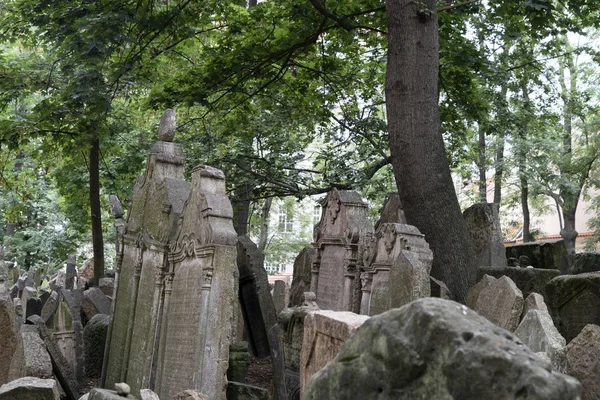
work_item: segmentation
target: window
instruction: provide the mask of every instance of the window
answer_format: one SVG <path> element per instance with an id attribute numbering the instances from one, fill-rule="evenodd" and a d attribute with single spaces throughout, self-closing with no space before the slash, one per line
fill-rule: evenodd
<path id="1" fill-rule="evenodd" d="M 279 215 L 279 231 L 285 233 L 287 233 L 292 232 L 293 228 L 293 222 L 288 216 L 287 210 L 283 209 L 281 209 Z"/>
<path id="2" fill-rule="evenodd" d="M 313 222 L 315 225 L 318 224 L 321 218 L 321 206 L 319 205 L 315 205 L 313 211 Z"/>

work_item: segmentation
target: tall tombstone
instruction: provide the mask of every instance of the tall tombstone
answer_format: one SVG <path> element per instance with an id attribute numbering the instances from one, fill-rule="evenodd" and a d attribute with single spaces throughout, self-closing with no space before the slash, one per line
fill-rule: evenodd
<path id="1" fill-rule="evenodd" d="M 360 271 L 357 267 L 359 242 L 362 237 L 373 231 L 373 227 L 367 215 L 367 206 L 357 192 L 332 189 L 321 203 L 322 211 L 321 219 L 314 230 L 314 243 L 315 255 L 312 268 L 311 291 L 316 294 L 316 301 L 320 308 L 326 310 L 358 312 L 360 307 Z"/>
<path id="2" fill-rule="evenodd" d="M 498 203 L 477 203 L 466 209 L 463 213 L 463 217 L 466 223 L 470 238 L 474 248 L 477 266 L 507 266 L 506 252 L 503 240 L 499 216 Z"/>
<path id="3" fill-rule="evenodd" d="M 301 305 L 304 292 L 306 292 L 310 290 L 312 271 L 311 272 L 314 255 L 314 248 L 307 246 L 299 253 L 294 262 L 293 271 L 293 279 L 291 285 L 290 292 L 289 307 L 292 307 Z"/>
<path id="4" fill-rule="evenodd" d="M 169 321 L 162 326 L 159 358 L 157 363 L 161 368 L 157 377 L 156 393 L 162 398 L 170 398 L 184 388 L 194 389 L 216 400 L 225 400 L 226 396 L 228 361 L 235 307 L 237 307 L 238 275 L 236 260 L 237 235 L 233 227 L 233 211 L 231 203 L 225 192 L 225 178 L 222 171 L 207 166 L 198 166 L 193 171 L 191 192 L 175 231 L 169 257 L 169 282 L 164 308 Z"/>
<path id="5" fill-rule="evenodd" d="M 0 386 L 8 382 L 8 377 L 11 361 L 19 343 L 19 320 L 15 312 L 14 304 L 4 284 L 0 281 L 0 369 Z"/>
<path id="6" fill-rule="evenodd" d="M 269 291 L 269 286 L 267 274 L 264 268 L 264 257 L 254 242 L 245 236 L 239 236 L 237 242 L 237 265 L 239 273 L 239 286 L 238 295 L 248 339 L 253 353 L 259 358 L 270 356 L 273 369 L 273 376 L 278 400 L 285 400 L 287 396 L 285 381 L 284 364 L 282 342 L 282 333 L 278 323 L 275 305 Z"/>
<path id="7" fill-rule="evenodd" d="M 181 213 L 190 192 L 190 184 L 184 180 L 184 154 L 180 145 L 172 142 L 175 129 L 175 111 L 167 110 L 161 119 L 159 127 L 159 141 L 154 143 L 148 156 L 144 174 L 138 178 L 135 184 L 126 222 L 117 247 L 116 286 L 112 318 L 107 339 L 107 348 L 102 377 L 102 386 L 110 387 L 119 382 L 127 382 L 134 393 L 143 388 L 153 388 L 155 384 L 157 351 L 167 275 L 169 249 L 173 228 Z M 123 214 L 113 202 L 113 215 L 120 218 Z"/>
<path id="8" fill-rule="evenodd" d="M 51 325 L 51 333 L 58 348 L 71 368 L 75 373 L 74 377 L 81 386 L 84 380 L 84 358 L 83 335 L 83 325 L 81 319 L 81 310 L 80 306 L 83 298 L 83 290 L 79 289 L 71 291 L 63 288 L 58 290 L 59 292 L 56 306 L 49 305 L 49 309 L 43 309 L 41 314 L 46 318 L 50 318 L 51 320 L 40 319 L 45 322 L 46 326 Z"/>
<path id="9" fill-rule="evenodd" d="M 382 223 L 378 227 L 373 238 L 362 250 L 362 271 L 361 275 L 363 292 L 360 313 L 368 315 L 375 315 L 393 308 L 399 307 L 419 298 L 429 297 L 431 292 L 430 273 L 433 257 L 432 252 L 420 231 L 415 226 L 399 223 Z"/>
<path id="10" fill-rule="evenodd" d="M 72 255 L 68 255 L 68 258 L 66 267 L 66 271 L 65 288 L 69 290 L 73 290 L 74 289 L 75 279 L 77 274 L 76 265 L 76 256 L 71 254 Z"/>

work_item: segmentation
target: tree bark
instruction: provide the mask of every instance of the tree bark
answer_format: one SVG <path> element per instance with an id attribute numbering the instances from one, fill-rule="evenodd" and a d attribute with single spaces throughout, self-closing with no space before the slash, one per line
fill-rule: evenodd
<path id="1" fill-rule="evenodd" d="M 564 241 L 567 252 L 568 270 L 569 268 L 569 273 L 574 259 L 576 251 L 576 240 L 578 233 L 575 228 L 576 220 L 575 213 L 576 215 L 577 201 L 574 207 L 563 207 L 564 228 L 560 230 L 560 234 Z"/>
<path id="2" fill-rule="evenodd" d="M 234 229 L 239 236 L 247 235 L 248 229 L 248 224 L 250 213 L 250 202 L 251 188 L 249 184 L 244 184 L 236 191 L 232 200 L 233 212 L 234 213 L 233 218 Z"/>
<path id="3" fill-rule="evenodd" d="M 478 161 L 479 177 L 479 202 L 487 202 L 487 198 L 486 165 L 486 152 L 485 131 L 481 123 L 478 130 L 478 141 L 479 157 Z"/>
<path id="4" fill-rule="evenodd" d="M 91 223 L 94 266 L 94 272 L 93 285 L 96 286 L 99 284 L 99 280 L 104 277 L 104 249 L 101 214 L 100 191 L 99 169 L 100 155 L 100 145 L 98 136 L 91 139 L 91 146 L 89 156 L 90 189 L 89 193 L 90 197 Z"/>
<path id="5" fill-rule="evenodd" d="M 530 213 L 528 205 L 528 196 L 529 192 L 528 185 L 528 181 L 526 177 L 524 172 L 521 172 L 521 165 L 519 171 L 520 176 L 521 195 L 520 195 L 523 217 L 523 232 L 522 234 L 523 242 L 531 242 L 530 227 Z"/>
<path id="6" fill-rule="evenodd" d="M 494 186 L 494 198 L 493 202 L 497 204 L 501 203 L 502 196 L 501 192 L 502 186 L 502 181 L 504 169 L 504 152 L 506 132 L 506 112 L 505 108 L 502 116 L 504 120 L 501 125 L 501 129 L 498 133 L 498 137 L 496 145 L 495 165 Z M 507 90 L 507 86 L 505 83 L 502 87 L 501 93 L 503 102 L 506 100 Z"/>
<path id="7" fill-rule="evenodd" d="M 261 212 L 261 227 L 260 231 L 258 247 L 260 251 L 264 254 L 264 252 L 267 246 L 268 241 L 269 227 L 269 219 L 270 211 L 273 199 L 274 198 L 270 197 L 265 200 Z"/>
<path id="8" fill-rule="evenodd" d="M 527 160 L 526 151 L 524 147 L 528 131 L 528 122 L 530 107 L 527 83 L 525 81 L 522 85 L 522 93 L 526 117 L 523 123 L 519 138 L 521 142 L 518 151 L 517 149 L 518 166 L 518 170 L 521 189 L 521 202 L 523 217 L 523 229 L 522 238 L 525 243 L 531 241 L 530 230 L 530 214 L 528 204 L 528 198 L 529 192 L 527 172 L 526 170 Z"/>
<path id="9" fill-rule="evenodd" d="M 453 185 L 448 161 L 441 133 L 438 104 L 438 28 L 435 1 L 415 2 L 408 0 L 386 0 L 388 22 L 388 58 L 386 78 L 386 104 L 392 164 L 401 200 L 408 223 L 414 225 L 423 233 L 433 252 L 434 257 L 431 275 L 447 284 L 456 300 L 464 303 L 468 289 L 474 282 L 476 272 L 472 248 Z"/>

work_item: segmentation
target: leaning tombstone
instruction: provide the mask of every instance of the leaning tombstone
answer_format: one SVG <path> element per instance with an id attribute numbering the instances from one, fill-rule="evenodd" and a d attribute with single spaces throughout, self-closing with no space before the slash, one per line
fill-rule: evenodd
<path id="1" fill-rule="evenodd" d="M 510 278 L 504 276 L 492 282 L 479 293 L 474 309 L 478 313 L 497 325 L 511 332 L 517 328 L 522 313 L 524 300 L 521 292 Z"/>
<path id="2" fill-rule="evenodd" d="M 554 325 L 550 315 L 546 312 L 535 310 L 529 310 L 513 334 L 521 339 L 533 352 L 545 352 L 551 361 L 553 370 L 559 372 L 564 373 L 566 368 L 566 341 L 558 331 Z"/>
<path id="3" fill-rule="evenodd" d="M 466 223 L 470 238 L 474 248 L 475 260 L 477 266 L 507 266 L 506 252 L 502 236 L 499 215 L 498 203 L 477 203 L 466 209 L 463 213 L 463 217 Z"/>
<path id="4" fill-rule="evenodd" d="M 356 192 L 333 189 L 321 203 L 323 209 L 321 219 L 314 230 L 314 241 L 315 255 L 312 268 L 311 291 L 315 293 L 320 308 L 338 311 L 360 311 L 360 271 L 357 267 L 358 247 L 360 239 L 373 229 L 367 214 L 367 206 Z"/>
<path id="5" fill-rule="evenodd" d="M 406 220 L 398 191 L 393 193 L 389 193 L 380 214 L 380 217 L 374 226 L 376 231 L 382 223 L 394 223 L 407 224 Z"/>
<path id="6" fill-rule="evenodd" d="M 95 314 L 90 320 L 85 327 L 83 331 L 85 369 L 86 377 L 89 378 L 100 378 L 102 370 L 103 361 L 107 331 L 109 322 L 109 316 L 105 314 Z"/>
<path id="7" fill-rule="evenodd" d="M 310 287 L 312 274 L 311 270 L 314 256 L 314 247 L 305 247 L 298 255 L 294 261 L 293 272 L 293 277 L 290 290 L 290 297 L 288 306 L 291 307 L 298 306 L 302 304 L 303 293 L 309 291 Z"/>
<path id="8" fill-rule="evenodd" d="M 43 309 L 42 313 L 45 317 L 39 319 L 44 322 L 44 326 L 49 326 L 56 346 L 60 350 L 63 357 L 69 365 L 71 371 L 75 373 L 74 377 L 79 384 L 83 384 L 84 378 L 83 330 L 83 324 L 81 318 L 81 305 L 84 292 L 80 289 L 71 291 L 62 288 L 59 295 L 54 309 L 51 304 L 48 309 Z"/>
<path id="9" fill-rule="evenodd" d="M 48 379 L 53 377 L 51 360 L 43 340 L 40 338 L 37 327 L 33 325 L 22 325 L 20 331 L 20 339 L 16 350 L 10 363 L 9 381 L 27 376 Z"/>

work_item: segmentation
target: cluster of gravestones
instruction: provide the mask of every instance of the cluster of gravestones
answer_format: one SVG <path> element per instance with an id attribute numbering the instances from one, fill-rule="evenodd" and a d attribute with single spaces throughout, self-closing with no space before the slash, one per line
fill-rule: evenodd
<path id="1" fill-rule="evenodd" d="M 205 166 L 195 167 L 190 182 L 184 179 L 184 150 L 174 142 L 175 114 L 169 109 L 160 121 L 159 140 L 151 148 L 144 174 L 137 179 L 126 217 L 117 198 L 109 199 L 117 233 L 117 258 L 112 299 L 100 324 L 97 346 L 102 342 L 105 351 L 96 363 L 101 386 L 83 396 L 89 400 L 139 397 L 143 399 L 268 399 L 269 391 L 246 384 L 251 356 L 269 359 L 273 377 L 271 399 L 316 399 L 515 398 L 568 400 L 580 398 L 582 383 L 584 400 L 598 398 L 597 374 L 600 357 L 600 274 L 593 265 L 600 265 L 594 255 L 577 256 L 574 268 L 565 267 L 566 252 L 560 242 L 504 247 L 495 205 L 479 204 L 464 212 L 477 257 L 479 283 L 471 287 L 467 306 L 453 302 L 446 284 L 430 276 L 433 254 L 419 229 L 406 223 L 397 194 L 391 195 L 374 227 L 367 217 L 367 206 L 356 192 L 333 189 L 322 202 L 322 218 L 315 228 L 313 246 L 302 251 L 296 258 L 291 288 L 277 280 L 271 292 L 261 252 L 251 240 L 234 232 L 232 206 L 225 192 L 225 176 L 220 170 Z M 27 319 L 34 324 L 18 330 L 15 314 L 0 314 L 1 337 L 14 337 L 14 348 L 0 347 L 0 358 L 9 353 L 30 354 L 46 346 L 54 374 L 68 396 L 75 395 L 67 379 L 88 372 L 86 351 L 82 370 L 80 342 L 86 347 L 85 329 L 95 325 L 86 310 L 92 307 L 80 291 L 63 289 L 53 292 L 39 313 Z M 14 380 L 0 389 L 11 398 L 36 375 L 25 371 L 25 381 Z M 38 383 L 49 395 L 38 398 L 58 399 L 45 374 Z M 15 308 L 11 296 L 0 291 L 0 303 Z M 17 338 L 37 337 L 18 350 Z M 54 368 L 62 355 L 65 367 Z"/>

